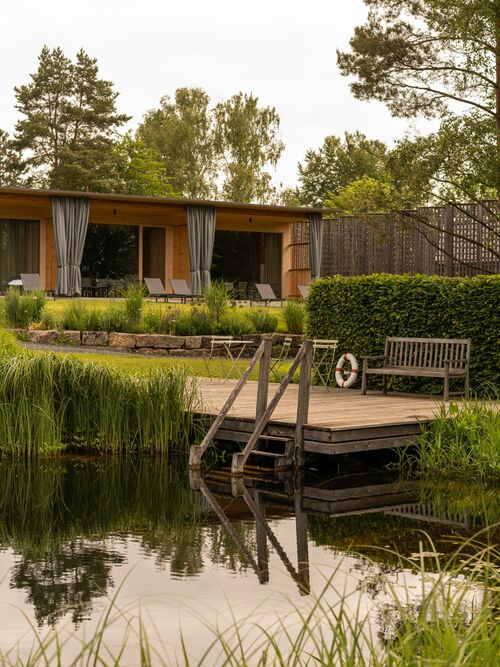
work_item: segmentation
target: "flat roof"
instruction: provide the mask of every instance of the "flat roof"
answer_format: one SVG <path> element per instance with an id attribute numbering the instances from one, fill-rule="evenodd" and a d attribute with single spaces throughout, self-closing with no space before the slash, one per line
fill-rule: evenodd
<path id="1" fill-rule="evenodd" d="M 41 189 L 4 186 L 0 186 L 0 194 L 34 197 L 45 197 L 60 196 L 80 198 L 87 198 L 92 200 L 127 203 L 154 204 L 163 204 L 171 206 L 184 207 L 191 205 L 204 205 L 219 208 L 237 209 L 242 212 L 249 211 L 272 213 L 286 213 L 294 215 L 305 215 L 312 213 L 330 214 L 334 213 L 333 209 L 312 207 L 246 203 L 182 198 L 171 198 L 151 196 L 77 191 L 71 191 L 52 189 Z"/>

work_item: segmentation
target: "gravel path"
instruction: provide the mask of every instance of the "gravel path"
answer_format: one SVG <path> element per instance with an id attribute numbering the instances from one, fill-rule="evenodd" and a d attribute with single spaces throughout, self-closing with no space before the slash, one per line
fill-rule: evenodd
<path id="1" fill-rule="evenodd" d="M 132 356 L 139 356 L 145 359 L 155 355 L 143 355 L 139 352 L 132 352 L 118 348 L 100 347 L 69 345 L 61 345 L 29 342 L 19 341 L 21 346 L 26 349 L 56 352 L 62 352 L 71 353 L 75 352 L 92 353 L 107 355 Z M 165 358 L 163 354 L 161 358 Z"/>

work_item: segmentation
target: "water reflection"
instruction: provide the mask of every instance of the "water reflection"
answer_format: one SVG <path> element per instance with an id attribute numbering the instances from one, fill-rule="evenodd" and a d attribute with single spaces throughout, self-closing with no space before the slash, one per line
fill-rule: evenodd
<path id="1" fill-rule="evenodd" d="M 398 568 L 397 558 L 375 548 L 388 545 L 408 554 L 417 550 L 421 535 L 414 528 L 425 527 L 444 552 L 452 543 L 438 541 L 445 535 L 469 535 L 485 524 L 500 519 L 498 490 L 480 490 L 479 486 L 467 493 L 455 487 L 423 487 L 414 482 L 395 482 L 379 471 L 355 473 L 345 469 L 323 477 L 309 471 L 304 475 L 253 476 L 237 480 L 219 472 L 189 478 L 184 466 L 169 466 L 159 460 L 137 461 L 102 461 L 75 459 L 33 466 L 0 462 L 0 550 L 14 554 L 7 580 L 11 589 L 23 591 L 26 603 L 33 607 L 36 623 L 54 625 L 66 614 L 76 626 L 91 616 L 98 600 L 112 593 L 117 581 L 116 568 L 134 565 L 134 558 L 151 561 L 158 572 L 168 569 L 170 579 L 187 581 L 219 567 L 238 576 L 254 572 L 260 585 L 270 582 L 277 572 L 270 567 L 270 554 L 276 554 L 301 596 L 311 591 L 309 552 L 319 546 L 328 552 L 367 551 L 385 568 Z M 293 541 L 289 536 L 293 521 Z M 367 567 L 358 559 L 359 567 Z"/>

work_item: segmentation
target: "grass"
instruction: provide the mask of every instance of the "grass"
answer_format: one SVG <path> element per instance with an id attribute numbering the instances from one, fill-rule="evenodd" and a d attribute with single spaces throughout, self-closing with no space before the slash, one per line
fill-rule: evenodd
<path id="1" fill-rule="evenodd" d="M 399 468 L 406 474 L 416 474 L 420 476 L 451 477 L 468 477 L 484 479 L 500 479 L 500 412 L 496 401 L 465 401 L 461 404 L 451 403 L 448 407 L 441 404 L 435 420 L 425 428 L 417 444 L 416 450 L 410 449 L 401 450 Z M 494 398 L 499 399 L 496 392 Z"/>
<path id="2" fill-rule="evenodd" d="M 0 456 L 33 458 L 53 455 L 69 450 L 79 450 L 98 453 L 149 453 L 167 455 L 174 446 L 187 449 L 197 434 L 198 427 L 195 415 L 198 403 L 196 386 L 179 366 L 166 369 L 153 368 L 149 374 L 139 377 L 121 372 L 102 364 L 84 363 L 68 355 L 62 357 L 51 354 L 24 354 L 0 358 Z"/>
<path id="3" fill-rule="evenodd" d="M 224 627 L 208 619 L 201 620 L 213 632 L 213 639 L 205 646 L 185 644 L 181 634 L 179 641 L 181 654 L 175 663 L 187 666 L 219 665 L 229 667 L 252 665 L 259 667 L 311 667 L 318 665 L 333 667 L 496 667 L 500 653 L 500 625 L 497 620 L 500 603 L 499 553 L 495 548 L 484 546 L 477 539 L 461 544 L 442 568 L 432 545 L 421 544 L 416 562 L 402 559 L 401 566 L 418 574 L 421 589 L 413 593 L 409 584 L 403 590 L 395 588 L 389 572 L 381 572 L 378 584 L 384 592 L 385 601 L 378 620 L 381 631 L 375 635 L 365 610 L 344 591 L 335 590 L 332 576 L 308 609 L 291 603 L 290 616 L 258 621 L 249 617 L 239 621 L 230 609 L 231 621 Z M 52 630 L 44 634 L 32 627 L 33 645 L 28 663 L 32 667 L 60 664 L 71 666 L 121 664 L 121 655 L 135 654 L 134 664 L 145 666 L 175 664 L 165 654 L 167 647 L 165 638 L 158 633 L 152 640 L 140 615 L 118 608 L 119 587 L 99 621 L 95 632 L 90 638 L 82 639 L 75 658 L 68 658 L 66 646 L 68 640 Z M 15 645 L 11 650 L 0 654 L 0 665 L 7 667 L 20 663 Z M 114 624 L 126 622 L 122 643 L 107 642 L 107 634 L 112 632 Z M 332 591 L 340 601 L 332 606 L 327 599 Z M 434 560 L 437 570 L 429 574 L 426 563 Z"/>

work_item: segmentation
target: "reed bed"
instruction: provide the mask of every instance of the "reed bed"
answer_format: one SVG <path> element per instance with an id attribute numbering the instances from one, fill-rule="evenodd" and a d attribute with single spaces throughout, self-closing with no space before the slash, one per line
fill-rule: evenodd
<path id="1" fill-rule="evenodd" d="M 490 392 L 489 400 L 477 400 L 465 401 L 460 404 L 452 403 L 448 406 L 441 405 L 434 421 L 424 429 L 415 450 L 411 449 L 402 450 L 398 466 L 405 474 L 425 476 L 460 478 L 464 476 L 485 479 L 500 479 L 500 412 L 498 404 L 498 392 Z"/>
<path id="2" fill-rule="evenodd" d="M 328 667 L 497 667 L 500 650 L 500 627 L 497 616 L 500 603 L 499 552 L 491 547 L 484 547 L 477 537 L 458 547 L 445 566 L 430 575 L 425 562 L 439 559 L 432 543 L 421 543 L 418 562 L 403 560 L 402 565 L 418 573 L 422 585 L 416 593 L 395 588 L 389 572 L 381 573 L 379 584 L 384 589 L 386 601 L 377 633 L 361 605 L 349 604 L 349 595 L 333 589 L 333 576 L 325 582 L 324 588 L 309 608 L 291 603 L 290 616 L 256 621 L 251 617 L 240 620 L 231 612 L 232 620 L 225 626 L 215 626 L 209 619 L 200 619 L 214 634 L 205 646 L 190 646 L 183 640 L 181 631 L 177 655 L 173 659 L 168 653 L 171 648 L 171 638 L 165 639 L 158 630 L 151 634 L 140 613 L 119 607 L 119 588 L 101 617 L 96 631 L 90 638 L 79 639 L 68 649 L 69 639 L 52 630 L 45 634 L 32 627 L 33 645 L 29 658 L 21 663 L 33 667 L 56 664 L 72 666 L 118 664 L 208 666 L 303 667 L 317 665 Z M 0 666 L 5 667 L 19 664 L 18 647 L 0 654 Z M 121 642 L 116 643 L 115 623 L 125 626 Z M 327 600 L 332 590 L 340 599 L 333 607 Z M 107 638 L 111 633 L 115 638 L 108 643 Z"/>
<path id="3" fill-rule="evenodd" d="M 196 417 L 198 394 L 194 381 L 179 367 L 152 370 L 147 377 L 130 376 L 103 365 L 81 362 L 71 356 L 59 357 L 55 355 L 31 355 L 25 354 L 0 358 L 0 455 L 31 458 L 52 455 L 70 450 L 81 450 L 92 453 L 128 454 L 141 453 L 166 455 L 175 448 L 185 452 L 198 434 L 199 424 Z"/>

